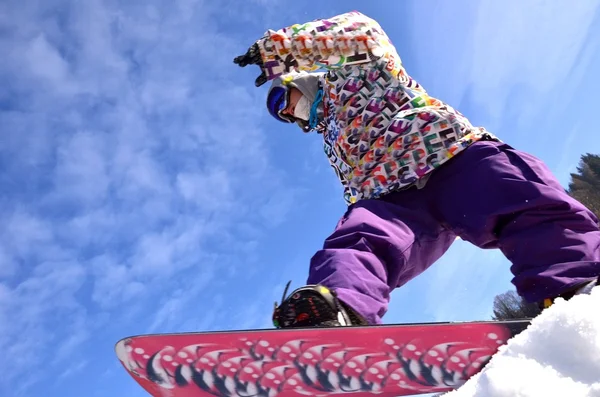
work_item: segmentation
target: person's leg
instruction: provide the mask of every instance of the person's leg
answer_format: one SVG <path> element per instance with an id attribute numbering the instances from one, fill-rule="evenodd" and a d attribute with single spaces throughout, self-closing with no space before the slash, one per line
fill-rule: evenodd
<path id="1" fill-rule="evenodd" d="M 456 237 L 452 232 L 442 227 L 425 209 L 425 200 L 419 190 L 411 190 L 394 193 L 377 200 L 363 200 L 349 208 L 338 224 L 333 234 L 326 239 L 322 248 L 311 259 L 308 283 L 324 285 L 334 291 L 340 300 L 359 314 L 370 324 L 378 324 L 386 312 L 391 291 L 420 274 L 446 252 Z"/>
<path id="2" fill-rule="evenodd" d="M 430 186 L 434 187 L 439 198 L 437 205 L 441 219 L 463 239 L 483 248 L 499 248 L 512 264 L 513 282 L 518 293 L 527 301 L 536 302 L 563 294 L 575 287 L 600 276 L 600 231 L 597 219 L 593 213 L 566 193 L 564 189 L 543 162 L 533 156 L 514 149 L 508 145 L 496 142 L 481 142 L 474 145 L 435 172 L 430 180 Z"/>

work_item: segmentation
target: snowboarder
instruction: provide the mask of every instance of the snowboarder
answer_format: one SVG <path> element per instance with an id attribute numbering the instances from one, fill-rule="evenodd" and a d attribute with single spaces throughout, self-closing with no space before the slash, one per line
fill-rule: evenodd
<path id="1" fill-rule="evenodd" d="M 600 276 L 600 232 L 598 220 L 592 212 L 568 195 L 542 161 L 505 143 L 484 128 L 473 126 L 467 118 L 444 102 L 428 95 L 425 89 L 408 75 L 394 46 L 376 21 L 357 11 L 268 32 L 233 62 L 240 66 L 257 65 L 261 72 L 254 84 L 258 87 L 271 80 L 266 102 L 269 113 L 280 122 L 297 124 L 305 132 L 315 131 L 322 135 L 325 153 L 343 186 L 348 209 L 322 247 L 311 259 L 307 285 L 294 291 L 276 307 L 273 316 L 275 327 L 292 327 L 379 324 L 387 309 L 390 292 L 422 273 L 445 253 L 457 237 L 485 249 L 498 248 L 512 264 L 513 284 L 524 299 L 547 307 L 558 296 L 566 297 L 591 290 Z"/>

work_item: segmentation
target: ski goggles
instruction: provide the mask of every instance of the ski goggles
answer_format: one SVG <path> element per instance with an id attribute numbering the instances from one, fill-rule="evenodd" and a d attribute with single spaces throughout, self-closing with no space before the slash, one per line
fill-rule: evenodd
<path id="1" fill-rule="evenodd" d="M 276 86 L 271 89 L 268 94 L 267 99 L 267 107 L 270 114 L 276 119 L 282 122 L 287 123 L 292 123 L 296 120 L 291 116 L 280 113 L 288 106 L 289 100 L 289 90 L 281 86 Z"/>

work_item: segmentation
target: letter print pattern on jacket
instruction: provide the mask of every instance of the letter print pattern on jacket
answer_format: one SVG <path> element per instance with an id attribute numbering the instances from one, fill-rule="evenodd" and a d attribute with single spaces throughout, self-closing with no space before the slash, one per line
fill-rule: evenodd
<path id="1" fill-rule="evenodd" d="M 269 30 L 259 42 L 265 71 L 269 80 L 293 70 L 313 71 L 323 68 L 329 71 L 320 79 L 324 92 L 324 113 L 326 130 L 323 134 L 325 152 L 344 189 L 344 197 L 348 205 L 365 198 L 377 198 L 384 194 L 410 186 L 466 148 L 486 135 L 492 139 L 497 139 L 484 129 L 473 127 L 467 118 L 447 104 L 430 96 L 418 83 L 407 74 L 393 45 L 377 22 L 358 12 L 351 12 L 334 17 L 291 26 L 277 31 Z"/>

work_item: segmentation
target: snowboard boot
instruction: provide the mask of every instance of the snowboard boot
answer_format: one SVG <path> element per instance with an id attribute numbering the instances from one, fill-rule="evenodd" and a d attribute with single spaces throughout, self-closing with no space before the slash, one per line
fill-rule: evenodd
<path id="1" fill-rule="evenodd" d="M 552 298 L 547 298 L 540 302 L 539 305 L 540 309 L 545 309 L 553 305 L 555 300 L 558 298 L 563 298 L 567 300 L 571 299 L 574 295 L 590 294 L 593 288 L 600 285 L 600 278 L 592 280 L 579 285 L 570 290 L 563 293 L 556 297 Z"/>
<path id="2" fill-rule="evenodd" d="M 286 287 L 280 304 L 275 303 L 275 308 L 273 314 L 273 323 L 276 328 L 332 327 L 339 326 L 367 325 L 367 322 L 357 313 L 338 299 L 333 291 L 321 285 L 309 285 L 299 288 L 294 291 L 286 298 L 286 294 L 289 287 L 289 282 Z"/>

